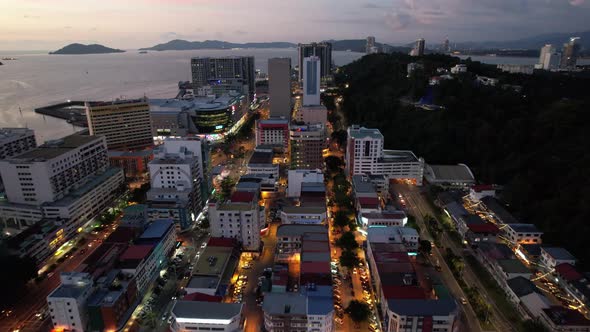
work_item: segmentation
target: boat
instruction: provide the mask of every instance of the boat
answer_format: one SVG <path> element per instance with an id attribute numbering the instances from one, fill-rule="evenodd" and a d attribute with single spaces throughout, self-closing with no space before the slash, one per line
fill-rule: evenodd
<path id="1" fill-rule="evenodd" d="M 4 57 L 0 60 L 10 61 L 11 60 L 18 60 L 18 58 L 10 57 Z"/>
<path id="2" fill-rule="evenodd" d="M 139 54 L 147 54 L 148 52 L 144 50 L 140 51 L 139 50 Z"/>

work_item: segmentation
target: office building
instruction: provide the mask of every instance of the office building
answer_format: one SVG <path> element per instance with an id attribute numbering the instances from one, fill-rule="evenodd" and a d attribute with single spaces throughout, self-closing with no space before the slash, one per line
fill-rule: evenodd
<path id="1" fill-rule="evenodd" d="M 120 151 L 114 150 L 108 151 L 108 156 L 111 167 L 117 167 L 123 169 L 126 178 L 131 179 L 141 177 L 148 173 L 148 164 L 153 158 L 153 151 L 149 149 L 148 150 L 130 151 Z"/>
<path id="2" fill-rule="evenodd" d="M 255 134 L 257 146 L 262 145 L 278 146 L 282 147 L 283 151 L 288 151 L 289 143 L 289 120 L 285 118 L 273 118 L 265 120 L 256 120 L 256 130 Z"/>
<path id="3" fill-rule="evenodd" d="M 415 44 L 410 53 L 411 56 L 422 56 L 424 55 L 425 45 L 425 41 L 422 37 L 415 42 Z"/>
<path id="4" fill-rule="evenodd" d="M 538 65 L 538 69 L 549 69 L 544 66 L 546 56 L 555 52 L 555 48 L 550 44 L 546 44 L 541 48 L 539 58 Z"/>
<path id="5" fill-rule="evenodd" d="M 171 332 L 180 332 L 196 330 L 207 331 L 212 331 L 235 332 L 243 331 L 244 324 L 243 307 L 243 303 L 221 303 L 201 301 L 188 301 L 182 300 L 175 303 L 171 311 L 172 322 L 170 326 Z"/>
<path id="6" fill-rule="evenodd" d="M 36 142 L 34 132 L 33 130 L 26 128 L 0 128 L 0 160 L 12 157 L 19 154 L 26 152 L 36 147 Z"/>
<path id="7" fill-rule="evenodd" d="M 185 138 L 167 138 L 164 143 L 154 150 L 154 158 L 148 165 L 150 173 L 151 188 L 147 193 L 149 220 L 172 218 L 180 229 L 186 229 L 192 226 L 201 211 L 208 196 L 208 188 L 204 172 L 207 168 L 207 160 L 202 151 L 202 141 L 194 136 Z"/>
<path id="8" fill-rule="evenodd" d="M 326 147 L 326 136 L 325 129 L 323 124 L 316 124 L 312 125 L 291 125 L 290 132 L 290 142 L 291 166 L 295 169 L 323 169 L 324 160 L 323 159 L 323 151 Z"/>
<path id="9" fill-rule="evenodd" d="M 85 102 L 87 120 L 89 129 L 91 135 L 103 135 L 106 137 L 107 145 L 110 150 L 134 150 L 147 148 L 153 146 L 152 126 L 150 112 L 150 108 L 146 98 L 130 100 L 117 100 L 110 102 Z"/>
<path id="10" fill-rule="evenodd" d="M 317 104 L 319 105 L 312 105 L 302 106 L 296 109 L 294 115 L 293 119 L 295 123 L 314 124 L 319 123 L 323 124 L 327 123 L 327 110 L 325 106 Z"/>
<path id="11" fill-rule="evenodd" d="M 558 52 L 553 52 L 546 55 L 543 64 L 542 68 L 548 70 L 555 70 L 559 69 L 562 57 L 562 54 Z"/>
<path id="12" fill-rule="evenodd" d="M 561 61 L 560 68 L 565 69 L 571 69 L 575 68 L 581 47 L 579 42 L 580 38 L 578 37 L 571 37 L 568 43 L 563 44 L 562 58 Z"/>
<path id="13" fill-rule="evenodd" d="M 229 57 L 221 57 L 217 58 L 209 57 L 197 57 L 191 58 L 191 65 L 193 89 L 197 89 L 205 86 L 211 86 L 213 92 L 217 95 L 221 95 L 231 91 L 235 91 L 252 97 L 255 92 L 255 65 L 253 56 L 233 56 Z"/>
<path id="14" fill-rule="evenodd" d="M 223 202 L 209 202 L 209 215 L 211 236 L 218 237 L 233 238 L 240 242 L 243 249 L 249 251 L 255 251 L 259 249 L 260 245 L 260 230 L 264 223 L 264 208 L 259 206 L 259 194 L 256 192 L 249 192 L 235 191 L 227 201 Z"/>
<path id="15" fill-rule="evenodd" d="M 383 150 L 384 138 L 378 129 L 370 129 L 354 125 L 348 128 L 348 139 L 346 155 L 346 171 L 349 177 L 356 175 L 383 175 L 390 179 L 407 180 L 418 185 L 422 185 L 424 169 L 424 160 L 415 156 L 412 151 L 387 150 Z"/>
<path id="16" fill-rule="evenodd" d="M 366 39 L 365 53 L 367 54 L 371 54 L 378 53 L 378 48 L 376 45 L 374 36 L 368 36 Z"/>
<path id="17" fill-rule="evenodd" d="M 0 161 L 0 173 L 7 189 L 7 196 L 9 201 L 16 204 L 39 205 L 61 199 L 87 181 L 87 177 L 104 172 L 108 166 L 106 141 L 104 137 L 78 134 L 73 134 L 61 139 L 49 141 L 42 145 L 29 151 L 14 157 Z"/>
<path id="18" fill-rule="evenodd" d="M 268 61 L 268 76 L 270 100 L 270 114 L 274 117 L 283 117 L 289 121 L 291 114 L 291 58 L 270 58 Z"/>
<path id="19" fill-rule="evenodd" d="M 320 75 L 321 59 L 316 56 L 312 56 L 303 59 L 303 68 L 302 66 L 303 74 L 302 80 L 303 98 L 303 106 L 312 105 L 320 105 Z"/>
<path id="20" fill-rule="evenodd" d="M 450 43 L 448 38 L 446 38 L 443 43 L 442 46 L 442 51 L 446 53 L 450 53 L 451 51 Z"/>
<path id="21" fill-rule="evenodd" d="M 332 71 L 332 44 L 328 42 L 320 42 L 322 43 L 298 44 L 298 60 L 299 76 L 299 80 L 302 82 L 303 78 L 304 58 L 315 56 L 319 58 L 320 63 L 319 67 L 321 79 L 325 81 L 331 79 Z"/>
<path id="22" fill-rule="evenodd" d="M 52 292 L 47 297 L 47 301 L 49 312 L 54 330 L 65 330 L 75 332 L 81 332 L 86 331 L 87 315 L 85 306 L 88 299 L 92 292 L 93 286 L 93 281 L 89 274 L 85 273 L 71 272 L 62 272 L 60 275 L 60 285 Z"/>

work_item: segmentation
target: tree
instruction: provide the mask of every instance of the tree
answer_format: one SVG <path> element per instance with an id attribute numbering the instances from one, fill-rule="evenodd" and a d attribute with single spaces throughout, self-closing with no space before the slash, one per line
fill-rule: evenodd
<path id="1" fill-rule="evenodd" d="M 29 257 L 21 258 L 17 256 L 5 254 L 1 254 L 0 259 L 0 266 L 10 273 L 0 273 L 0 282 L 3 286 L 3 291 L 2 300 L 0 304 L 0 308 L 4 309 L 13 306 L 23 293 L 27 282 L 37 276 L 37 268 L 34 260 Z"/>
<path id="2" fill-rule="evenodd" d="M 206 216 L 202 221 L 200 225 L 200 228 L 203 229 L 208 229 L 210 227 L 210 223 L 208 218 Z"/>
<path id="3" fill-rule="evenodd" d="M 347 132 L 344 130 L 337 130 L 333 132 L 332 131 L 331 137 L 334 142 L 336 142 L 341 149 L 345 149 L 346 147 L 347 141 L 348 135 L 347 137 Z"/>
<path id="4" fill-rule="evenodd" d="M 420 251 L 427 255 L 430 255 L 432 251 L 432 246 L 430 241 L 426 240 L 421 240 L 420 243 Z"/>
<path id="5" fill-rule="evenodd" d="M 549 331 L 545 325 L 540 321 L 537 319 L 533 320 L 526 320 L 522 322 L 519 330 L 523 332 L 547 332 Z"/>
<path id="6" fill-rule="evenodd" d="M 369 318 L 371 312 L 370 308 L 367 303 L 356 300 L 352 300 L 349 304 L 345 311 L 353 321 L 353 322 L 358 323 L 365 321 Z"/>
<path id="7" fill-rule="evenodd" d="M 338 157 L 334 156 L 329 156 L 325 158 L 326 169 L 331 173 L 335 173 L 343 171 L 342 170 L 341 168 L 345 165 L 342 159 Z"/>
<path id="8" fill-rule="evenodd" d="M 341 255 L 339 259 L 340 265 L 345 267 L 352 268 L 358 266 L 360 262 L 360 260 L 356 253 L 354 251 L 344 250 Z"/>
<path id="9" fill-rule="evenodd" d="M 336 241 L 336 245 L 337 245 L 343 249 L 343 250 L 350 251 L 356 250 L 359 246 L 358 242 L 356 241 L 355 236 L 352 232 L 348 231 L 349 232 L 344 232 L 340 238 Z"/>
<path id="10" fill-rule="evenodd" d="M 229 198 L 234 188 L 236 182 L 230 177 L 229 176 L 224 178 L 221 182 L 220 187 L 221 185 L 221 193 L 222 199 L 226 199 Z"/>
<path id="11" fill-rule="evenodd" d="M 350 224 L 350 219 L 346 212 L 340 210 L 335 213 L 334 218 L 334 226 L 342 228 L 344 228 Z"/>

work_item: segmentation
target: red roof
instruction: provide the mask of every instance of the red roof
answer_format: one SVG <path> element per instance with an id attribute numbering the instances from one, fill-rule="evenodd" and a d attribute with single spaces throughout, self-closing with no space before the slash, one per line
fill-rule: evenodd
<path id="1" fill-rule="evenodd" d="M 417 286 L 383 286 L 383 294 L 386 299 L 426 299 L 427 297 L 425 291 L 421 288 Z"/>
<path id="2" fill-rule="evenodd" d="M 139 260 L 144 258 L 148 256 L 151 252 L 154 247 L 153 245 L 132 245 L 121 255 L 120 260 L 124 261 L 125 260 Z"/>
<path id="3" fill-rule="evenodd" d="M 227 238 L 211 237 L 208 242 L 207 244 L 208 246 L 219 247 L 232 247 L 232 248 L 236 246 L 236 240 L 232 238 Z"/>
<path id="4" fill-rule="evenodd" d="M 135 239 L 138 235 L 140 229 L 133 227 L 119 227 L 109 235 L 104 241 L 104 243 L 123 243 L 128 244 L 130 241 Z"/>
<path id="5" fill-rule="evenodd" d="M 489 233 L 498 234 L 499 232 L 499 228 L 495 225 L 491 223 L 486 223 L 482 224 L 468 224 L 467 227 L 474 233 Z"/>
<path id="6" fill-rule="evenodd" d="M 331 273 L 330 268 L 330 263 L 328 262 L 301 262 L 301 274 L 329 274 Z"/>
<path id="7" fill-rule="evenodd" d="M 358 201 L 362 208 L 363 207 L 371 208 L 375 207 L 379 207 L 380 203 L 379 199 L 375 197 L 360 197 L 359 196 Z"/>
<path id="8" fill-rule="evenodd" d="M 235 191 L 232 195 L 230 199 L 231 202 L 237 202 L 248 203 L 253 201 L 255 196 L 256 195 L 252 192 Z"/>
<path id="9" fill-rule="evenodd" d="M 195 301 L 214 302 L 221 302 L 223 298 L 224 297 L 218 296 L 214 296 L 202 293 L 196 292 L 197 293 L 192 293 L 187 295 L 182 298 L 182 300 L 189 301 Z"/>
<path id="10" fill-rule="evenodd" d="M 575 267 L 568 263 L 564 263 L 560 264 L 555 267 L 555 271 L 564 279 L 568 281 L 576 281 L 582 279 L 583 277 L 575 268 Z"/>
<path id="11" fill-rule="evenodd" d="M 476 192 L 487 191 L 489 191 L 494 190 L 494 186 L 489 184 L 485 184 L 487 185 L 475 185 L 470 188 Z"/>

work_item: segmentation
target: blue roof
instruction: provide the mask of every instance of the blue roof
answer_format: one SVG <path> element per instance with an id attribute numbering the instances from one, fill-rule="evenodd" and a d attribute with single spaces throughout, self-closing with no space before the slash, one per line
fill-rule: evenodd
<path id="1" fill-rule="evenodd" d="M 322 297 L 318 298 L 314 297 L 309 297 L 307 305 L 308 306 L 307 311 L 307 315 L 326 315 L 334 310 L 334 306 L 332 298 L 328 298 Z"/>
<path id="2" fill-rule="evenodd" d="M 140 239 L 152 239 L 156 238 L 160 239 L 166 234 L 170 227 L 174 227 L 172 220 L 166 219 L 159 219 L 161 220 L 156 220 L 144 231 L 140 237 Z"/>
<path id="3" fill-rule="evenodd" d="M 576 259 L 570 252 L 565 249 L 561 247 L 542 247 L 542 250 L 549 254 L 552 257 L 557 260 L 576 260 Z"/>
<path id="4" fill-rule="evenodd" d="M 521 233 L 525 232 L 530 233 L 542 233 L 534 224 L 518 223 L 513 223 L 509 224 L 506 224 L 516 232 Z"/>
<path id="5" fill-rule="evenodd" d="M 457 307 L 455 300 L 451 298 L 449 299 L 428 300 L 420 299 L 392 299 L 388 300 L 388 306 L 391 311 L 399 315 L 408 316 L 448 316 L 449 314 L 456 313 Z"/>

